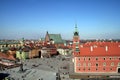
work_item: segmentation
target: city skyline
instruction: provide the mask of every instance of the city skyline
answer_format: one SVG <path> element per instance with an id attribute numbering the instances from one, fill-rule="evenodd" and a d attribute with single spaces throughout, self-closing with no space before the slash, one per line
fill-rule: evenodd
<path id="1" fill-rule="evenodd" d="M 19 39 L 23 37 L 26 39 L 39 39 L 45 37 L 46 31 L 47 31 L 52 34 L 61 34 L 63 39 L 72 39 L 73 37 L 73 35 L 75 24 L 77 24 L 79 33 L 81 39 L 120 39 L 120 13 L 120 1 L 118 0 L 0 0 L 0 28 L 1 26 L 0 33 L 0 39 Z"/>

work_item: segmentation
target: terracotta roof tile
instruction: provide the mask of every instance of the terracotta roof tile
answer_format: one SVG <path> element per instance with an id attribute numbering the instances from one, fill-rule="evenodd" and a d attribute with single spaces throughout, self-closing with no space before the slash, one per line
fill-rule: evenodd
<path id="1" fill-rule="evenodd" d="M 11 55 L 10 55 L 3 53 L 0 52 L 0 58 L 8 59 L 11 60 L 15 60 L 15 58 Z"/>
<path id="2" fill-rule="evenodd" d="M 77 56 L 120 56 L 120 42 L 116 43 L 117 42 L 89 42 L 91 43 L 87 43 L 83 44 L 83 47 L 80 47 L 80 54 Z"/>

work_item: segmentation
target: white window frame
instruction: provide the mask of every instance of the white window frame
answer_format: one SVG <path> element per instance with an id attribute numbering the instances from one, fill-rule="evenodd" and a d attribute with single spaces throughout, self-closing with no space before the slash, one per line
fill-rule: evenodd
<path id="1" fill-rule="evenodd" d="M 113 63 L 112 61 L 111 66 L 114 66 L 114 62 Z"/>
<path id="2" fill-rule="evenodd" d="M 106 62 L 105 63 L 104 61 L 103 66 L 106 66 Z"/>
<path id="3" fill-rule="evenodd" d="M 89 68 L 91 65 L 91 63 L 88 63 Z"/>

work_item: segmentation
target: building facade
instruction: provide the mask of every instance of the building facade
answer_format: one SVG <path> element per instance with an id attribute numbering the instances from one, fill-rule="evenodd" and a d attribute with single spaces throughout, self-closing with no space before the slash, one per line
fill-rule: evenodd
<path id="1" fill-rule="evenodd" d="M 120 73 L 120 42 L 106 42 L 102 41 L 88 42 L 84 44 L 80 44 L 79 41 L 79 34 L 77 30 L 75 30 L 73 38 L 73 56 L 74 68 L 74 72 L 77 73 Z"/>
<path id="2" fill-rule="evenodd" d="M 57 50 L 54 44 L 47 44 L 43 46 L 41 50 L 41 57 L 50 57 L 57 54 Z"/>

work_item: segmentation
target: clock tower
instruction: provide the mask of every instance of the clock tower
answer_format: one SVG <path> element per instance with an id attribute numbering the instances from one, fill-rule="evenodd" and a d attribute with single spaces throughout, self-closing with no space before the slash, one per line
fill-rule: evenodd
<path id="1" fill-rule="evenodd" d="M 73 56 L 76 56 L 80 54 L 80 42 L 79 33 L 77 28 L 77 24 L 75 24 L 75 29 L 73 37 Z"/>

